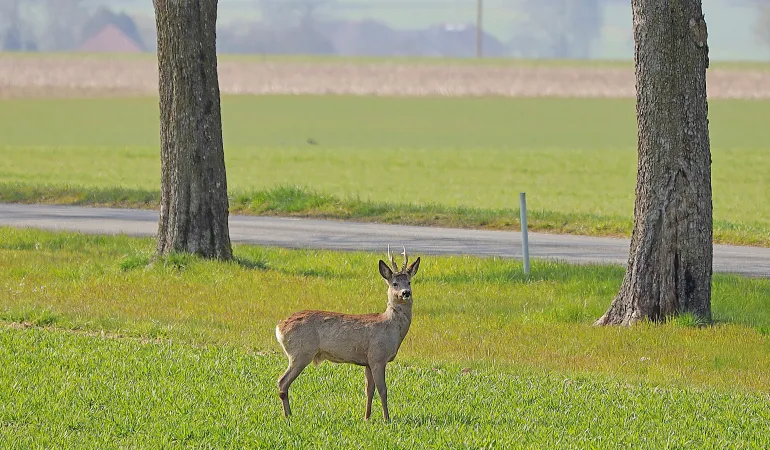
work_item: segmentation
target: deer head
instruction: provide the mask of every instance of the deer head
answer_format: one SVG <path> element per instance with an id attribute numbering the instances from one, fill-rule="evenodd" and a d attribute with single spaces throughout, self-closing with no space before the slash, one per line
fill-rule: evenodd
<path id="1" fill-rule="evenodd" d="M 410 280 L 416 274 L 419 268 L 420 260 L 419 256 L 412 264 L 408 265 L 408 256 L 404 246 L 402 254 L 404 258 L 404 262 L 400 269 L 395 261 L 388 245 L 388 257 L 393 265 L 392 269 L 382 260 L 379 261 L 379 272 L 388 285 L 388 299 L 397 303 L 411 303 L 412 299 L 412 294 Z"/>

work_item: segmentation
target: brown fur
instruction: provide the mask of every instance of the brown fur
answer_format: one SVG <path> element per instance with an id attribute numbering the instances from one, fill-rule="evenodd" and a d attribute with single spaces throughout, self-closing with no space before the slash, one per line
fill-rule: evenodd
<path id="1" fill-rule="evenodd" d="M 366 367 L 367 395 L 366 420 L 370 416 L 372 396 L 375 390 L 379 391 L 385 420 L 389 420 L 387 405 L 387 388 L 385 382 L 385 365 L 394 359 L 411 323 L 413 298 L 410 281 L 419 268 L 420 258 L 406 268 L 407 255 L 404 250 L 405 264 L 400 271 L 395 263 L 393 271 L 384 262 L 380 261 L 380 273 L 388 285 L 388 305 L 385 312 L 368 314 L 348 314 L 328 311 L 310 310 L 298 311 L 276 325 L 276 337 L 289 360 L 289 366 L 278 382 L 279 396 L 282 400 L 284 416 L 290 416 L 288 392 L 290 386 L 309 363 L 318 364 L 324 360 L 336 363 L 349 363 Z"/>
<path id="2" fill-rule="evenodd" d="M 333 319 L 337 319 L 346 322 L 372 323 L 381 321 L 383 317 L 382 313 L 354 314 L 339 313 L 335 312 L 316 310 L 305 310 L 294 313 L 280 322 L 277 327 L 280 332 L 285 335 L 304 322 L 315 318 L 319 318 L 324 321 Z"/>

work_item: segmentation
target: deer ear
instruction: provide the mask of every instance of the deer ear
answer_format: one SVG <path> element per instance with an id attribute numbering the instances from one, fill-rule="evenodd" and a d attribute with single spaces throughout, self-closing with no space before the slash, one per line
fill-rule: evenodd
<path id="1" fill-rule="evenodd" d="M 391 279 L 393 275 L 392 271 L 384 261 L 380 260 L 379 261 L 379 271 L 381 275 L 384 279 L 389 280 Z"/>
<path id="2" fill-rule="evenodd" d="M 419 257 L 412 263 L 411 263 L 407 269 L 407 273 L 411 279 L 418 271 L 420 263 L 420 257 Z"/>

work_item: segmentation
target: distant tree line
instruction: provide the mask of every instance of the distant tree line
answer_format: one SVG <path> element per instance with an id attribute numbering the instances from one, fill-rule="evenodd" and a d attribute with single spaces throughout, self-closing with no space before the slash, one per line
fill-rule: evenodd
<path id="1" fill-rule="evenodd" d="M 770 49 L 770 3 L 765 0 L 757 0 L 759 10 L 760 9 L 757 21 L 757 25 L 756 29 L 758 37 L 765 46 Z"/>
<path id="2" fill-rule="evenodd" d="M 84 41 L 98 32 L 108 24 L 114 25 L 141 47 L 145 48 L 144 42 L 133 18 L 125 13 L 113 11 L 105 7 L 92 8 L 86 5 L 80 0 L 0 0 L 0 47 L 6 51 L 65 51 L 77 49 Z"/>
<path id="3" fill-rule="evenodd" d="M 512 44 L 515 50 L 521 53 L 518 56 L 579 59 L 591 57 L 593 43 L 601 37 L 603 21 L 603 3 L 615 0 L 515 0 L 513 6 L 521 18 L 515 25 L 515 32 Z"/>
<path id="4" fill-rule="evenodd" d="M 346 0 L 250 0 L 253 14 L 220 25 L 217 38 L 218 50 L 227 53 L 300 54 L 336 54 L 459 56 L 473 56 L 475 36 L 474 29 L 444 32 L 436 26 L 418 30 L 398 30 L 376 19 L 354 21 L 341 19 L 343 9 L 347 7 Z M 145 50 L 154 52 L 156 43 L 154 20 L 152 16 L 132 16 L 103 7 L 93 8 L 93 3 L 85 0 L 0 0 L 0 49 L 8 51 L 59 51 L 74 50 L 108 24 L 113 24 Z M 484 47 L 488 56 L 502 56 L 536 58 L 565 58 L 580 59 L 594 56 L 605 25 L 604 10 L 611 4 L 627 4 L 629 0 L 508 0 L 504 6 L 514 13 L 510 40 L 503 41 L 489 34 L 484 35 Z M 766 0 L 736 0 L 735 6 L 749 6 L 757 9 L 756 34 L 758 41 L 770 49 L 770 2 Z"/>

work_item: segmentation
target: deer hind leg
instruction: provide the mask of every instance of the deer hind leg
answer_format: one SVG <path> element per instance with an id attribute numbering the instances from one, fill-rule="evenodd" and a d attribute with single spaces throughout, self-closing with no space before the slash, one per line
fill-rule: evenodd
<path id="1" fill-rule="evenodd" d="M 283 412 L 284 417 L 291 415 L 291 411 L 289 403 L 288 392 L 290 386 L 293 382 L 300 374 L 304 369 L 312 360 L 312 355 L 304 355 L 294 358 L 290 357 L 289 362 L 289 366 L 282 376 L 279 378 L 278 383 L 279 398 L 282 400 Z"/>
<path id="2" fill-rule="evenodd" d="M 374 393 L 375 389 L 375 383 L 371 368 L 367 365 L 365 366 L 366 384 L 366 395 L 367 397 L 365 415 L 365 420 L 369 420 L 371 413 L 371 407 Z"/>
<path id="3" fill-rule="evenodd" d="M 375 364 L 371 366 L 371 371 L 374 379 L 375 385 L 380 397 L 382 405 L 384 419 L 386 422 L 390 422 L 387 403 L 387 388 L 385 380 L 385 363 L 380 364 Z"/>

